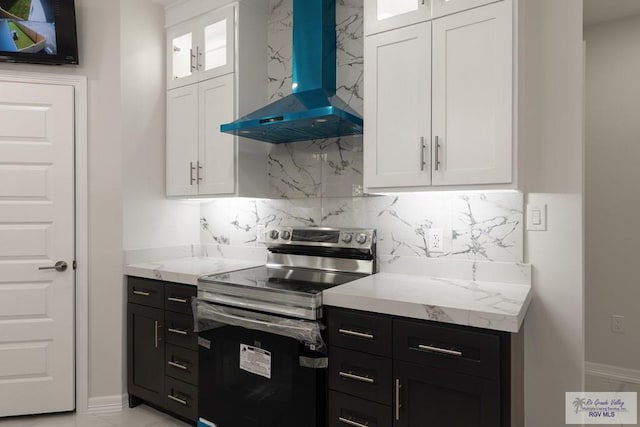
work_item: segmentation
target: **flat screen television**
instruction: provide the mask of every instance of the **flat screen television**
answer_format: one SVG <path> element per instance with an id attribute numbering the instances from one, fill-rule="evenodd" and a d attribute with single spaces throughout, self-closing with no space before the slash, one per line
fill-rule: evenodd
<path id="1" fill-rule="evenodd" d="M 0 61 L 11 62 L 21 62 L 51 64 L 78 64 L 78 51 L 74 0 L 0 0 Z"/>

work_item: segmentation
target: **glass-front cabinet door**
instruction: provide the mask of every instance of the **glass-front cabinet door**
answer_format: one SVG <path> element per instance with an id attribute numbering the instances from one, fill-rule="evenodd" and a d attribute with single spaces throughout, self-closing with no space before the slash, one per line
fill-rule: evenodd
<path id="1" fill-rule="evenodd" d="M 167 67 L 168 89 L 176 88 L 233 72 L 234 68 L 235 42 L 235 10 L 232 5 L 215 11 L 203 16 L 172 27 L 167 32 Z"/>
<path id="2" fill-rule="evenodd" d="M 429 20 L 431 17 L 430 0 L 368 0 L 364 2 L 365 12 L 365 34 L 369 35 Z"/>

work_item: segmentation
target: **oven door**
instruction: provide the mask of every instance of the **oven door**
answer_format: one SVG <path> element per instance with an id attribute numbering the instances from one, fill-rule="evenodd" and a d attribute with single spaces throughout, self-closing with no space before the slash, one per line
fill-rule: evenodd
<path id="1" fill-rule="evenodd" d="M 199 416 L 204 425 L 214 425 L 218 427 L 324 427 L 325 389 L 325 369 L 320 367 L 327 356 L 310 350 L 293 338 L 243 327 L 219 323 L 212 329 L 199 333 Z M 246 311 L 241 315 L 250 322 L 251 312 Z"/>

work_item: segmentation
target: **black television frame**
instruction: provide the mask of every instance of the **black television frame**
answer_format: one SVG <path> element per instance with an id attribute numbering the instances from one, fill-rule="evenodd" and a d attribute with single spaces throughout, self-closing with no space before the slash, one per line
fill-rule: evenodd
<path id="1" fill-rule="evenodd" d="M 45 53 L 25 53 L 4 51 L 0 50 L 0 62 L 27 63 L 39 64 L 60 65 L 70 64 L 75 65 L 79 65 L 78 50 L 77 28 L 75 0 L 50 0 L 53 4 L 55 20 L 56 46 L 56 55 L 52 55 Z"/>

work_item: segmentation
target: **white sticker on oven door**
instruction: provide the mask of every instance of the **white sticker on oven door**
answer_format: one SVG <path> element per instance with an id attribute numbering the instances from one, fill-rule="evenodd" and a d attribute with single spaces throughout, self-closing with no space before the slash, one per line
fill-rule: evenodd
<path id="1" fill-rule="evenodd" d="M 239 367 L 243 370 L 266 378 L 271 379 L 271 352 L 255 347 L 244 344 L 240 344 L 240 360 Z"/>

